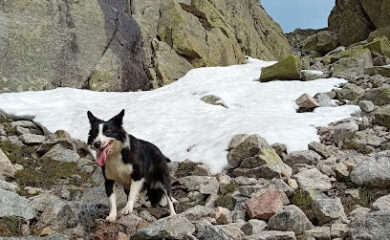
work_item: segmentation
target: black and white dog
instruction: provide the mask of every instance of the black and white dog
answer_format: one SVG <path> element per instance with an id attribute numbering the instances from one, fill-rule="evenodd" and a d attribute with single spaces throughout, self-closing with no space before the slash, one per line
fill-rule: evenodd
<path id="1" fill-rule="evenodd" d="M 101 166 L 105 180 L 105 187 L 110 205 L 110 211 L 109 216 L 105 219 L 111 222 L 116 220 L 117 212 L 115 188 L 116 183 L 123 185 L 125 191 L 128 197 L 126 205 L 120 213 L 126 215 L 131 213 L 138 195 L 142 190 L 146 190 L 148 198 L 152 206 L 168 204 L 171 215 L 176 215 L 173 204 L 174 199 L 171 196 L 171 188 L 168 168 L 167 164 L 170 160 L 162 154 L 160 150 L 153 144 L 136 138 L 126 133 L 122 126 L 124 111 L 123 109 L 119 114 L 107 121 L 104 121 L 97 118 L 88 110 L 88 116 L 91 126 L 88 139 L 88 145 L 96 151 L 97 155 L 97 163 Z"/>

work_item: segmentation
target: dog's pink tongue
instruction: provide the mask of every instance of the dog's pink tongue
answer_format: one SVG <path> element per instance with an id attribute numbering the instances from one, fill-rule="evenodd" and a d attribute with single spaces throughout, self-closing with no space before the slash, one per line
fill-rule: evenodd
<path id="1" fill-rule="evenodd" d="M 108 146 L 107 146 L 101 150 L 100 151 L 99 155 L 97 159 L 97 162 L 99 166 L 104 166 L 105 162 L 107 158 Z"/>

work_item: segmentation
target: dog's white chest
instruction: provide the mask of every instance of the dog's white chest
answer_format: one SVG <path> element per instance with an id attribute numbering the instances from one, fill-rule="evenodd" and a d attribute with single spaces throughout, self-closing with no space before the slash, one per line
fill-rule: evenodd
<path id="1" fill-rule="evenodd" d="M 108 157 L 106 162 L 105 165 L 105 175 L 107 179 L 113 180 L 118 183 L 122 184 L 124 186 L 130 186 L 131 182 L 131 174 L 133 170 L 133 168 L 131 164 L 124 164 L 120 153 L 116 154 Z"/>

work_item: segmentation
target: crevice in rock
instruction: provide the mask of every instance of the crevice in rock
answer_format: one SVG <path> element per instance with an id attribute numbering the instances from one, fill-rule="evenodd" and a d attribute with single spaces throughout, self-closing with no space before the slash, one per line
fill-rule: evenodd
<path id="1" fill-rule="evenodd" d="M 195 8 L 191 6 L 187 5 L 183 3 L 179 3 L 182 9 L 187 12 L 192 14 L 197 17 L 202 25 L 205 29 L 209 30 L 214 27 L 212 25 L 209 21 L 208 22 L 206 15 L 202 12 Z"/>

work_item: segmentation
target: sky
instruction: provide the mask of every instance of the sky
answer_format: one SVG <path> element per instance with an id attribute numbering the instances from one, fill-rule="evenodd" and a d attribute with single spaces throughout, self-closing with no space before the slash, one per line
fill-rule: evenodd
<path id="1" fill-rule="evenodd" d="M 327 20 L 330 13 L 335 4 L 335 0 L 260 0 L 263 6 L 271 17 L 277 22 L 281 25 L 285 33 L 293 32 L 296 28 L 300 28 L 304 29 L 309 28 L 317 29 L 327 27 Z"/>

